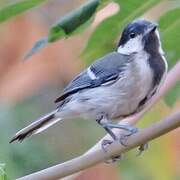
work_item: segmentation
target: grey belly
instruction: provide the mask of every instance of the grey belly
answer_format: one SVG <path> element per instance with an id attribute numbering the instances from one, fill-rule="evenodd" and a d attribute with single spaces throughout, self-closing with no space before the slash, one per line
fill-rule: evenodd
<path id="1" fill-rule="evenodd" d="M 67 110 L 73 112 L 77 115 L 96 118 L 99 114 L 105 113 L 110 119 L 120 118 L 120 117 L 128 115 L 134 112 L 138 107 L 140 101 L 145 98 L 149 90 L 145 88 L 140 88 L 139 82 L 135 82 L 133 78 L 132 81 L 125 79 L 120 79 L 115 83 L 111 85 L 107 86 L 103 86 L 91 89 L 86 89 L 75 94 L 71 97 L 71 99 L 64 108 L 64 110 Z M 73 113 L 72 114 L 73 117 Z"/>
<path id="2" fill-rule="evenodd" d="M 64 116 L 66 117 L 70 115 L 73 117 L 77 115 L 77 116 L 81 115 L 95 117 L 95 118 L 100 114 L 105 113 L 108 117 L 112 119 L 131 114 L 137 110 L 140 102 L 149 94 L 152 89 L 152 85 L 153 77 L 151 69 L 148 64 L 146 60 L 147 58 L 144 54 L 140 54 L 133 60 L 123 72 L 123 74 L 120 74 L 120 79 L 115 82 L 111 84 L 90 89 L 85 89 L 78 92 L 71 96 L 69 101 L 61 108 L 61 112 L 60 116 Z"/>

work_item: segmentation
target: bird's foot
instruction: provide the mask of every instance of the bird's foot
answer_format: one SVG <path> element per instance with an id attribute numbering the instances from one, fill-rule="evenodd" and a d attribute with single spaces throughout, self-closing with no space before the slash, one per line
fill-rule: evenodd
<path id="1" fill-rule="evenodd" d="M 128 133 L 124 134 L 122 134 L 119 140 L 121 144 L 121 145 L 126 146 L 128 145 L 125 143 L 128 137 L 138 132 L 138 128 L 130 126 L 128 126 Z"/>
<path id="2" fill-rule="evenodd" d="M 116 136 L 112 130 L 113 129 L 121 129 L 128 132 L 125 136 L 128 137 L 126 136 L 130 136 L 139 131 L 138 130 L 136 127 L 135 127 L 128 125 L 120 124 L 116 124 L 109 122 L 109 121 L 106 116 L 101 114 L 96 120 L 98 124 L 100 124 L 113 139 L 114 140 L 118 140 L 118 136 L 117 138 Z"/>
<path id="3" fill-rule="evenodd" d="M 105 123 L 101 125 L 103 126 L 102 127 L 107 131 L 108 128 L 108 130 L 111 129 L 115 129 L 113 128 L 120 129 L 121 129 L 128 132 L 128 133 L 123 136 L 128 137 L 138 132 L 138 128 L 128 125 L 115 124 L 111 123 Z M 109 132 L 108 133 L 111 135 Z"/>
<path id="4" fill-rule="evenodd" d="M 110 163 L 114 163 L 118 161 L 123 159 L 123 155 L 121 153 L 120 155 L 111 157 L 111 158 L 105 161 L 105 163 L 109 164 Z M 115 141 L 104 139 L 106 140 L 103 140 L 101 144 L 102 148 L 104 151 L 105 152 L 107 152 L 106 148 L 108 148 L 106 147 L 114 142 Z"/>
<path id="5" fill-rule="evenodd" d="M 138 132 L 139 131 L 138 128 L 131 126 L 127 126 L 127 130 L 125 130 L 129 132 L 128 133 L 124 135 L 127 137 L 128 137 Z"/>
<path id="6" fill-rule="evenodd" d="M 101 146 L 104 152 L 107 152 L 106 147 L 107 149 L 107 145 L 108 146 L 114 142 L 112 140 L 104 139 L 101 144 Z"/>
<path id="7" fill-rule="evenodd" d="M 118 161 L 123 160 L 124 156 L 125 155 L 121 154 L 120 155 L 112 157 L 109 159 L 105 161 L 105 163 L 110 164 L 110 163 L 114 163 Z"/>

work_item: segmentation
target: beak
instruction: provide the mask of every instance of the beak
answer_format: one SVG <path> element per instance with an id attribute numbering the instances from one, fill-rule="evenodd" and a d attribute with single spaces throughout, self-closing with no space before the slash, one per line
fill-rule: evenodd
<path id="1" fill-rule="evenodd" d="M 146 36 L 147 34 L 155 32 L 156 28 L 157 30 L 158 24 L 152 23 L 147 27 L 147 29 L 145 33 Z"/>

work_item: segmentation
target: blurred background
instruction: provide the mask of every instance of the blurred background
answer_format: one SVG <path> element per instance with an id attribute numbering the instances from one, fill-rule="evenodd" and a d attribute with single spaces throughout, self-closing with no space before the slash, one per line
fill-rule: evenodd
<path id="1" fill-rule="evenodd" d="M 47 35 L 49 27 L 56 22 L 59 18 L 86 1 L 84 0 L 54 0 L 33 9 L 0 25 L 0 113 L 0 163 L 5 163 L 7 172 L 9 179 L 14 179 L 30 173 L 35 172 L 80 155 L 86 151 L 105 135 L 104 130 L 97 125 L 95 121 L 81 119 L 64 121 L 50 128 L 43 133 L 26 140 L 22 143 L 9 144 L 10 139 L 14 133 L 27 125 L 40 116 L 49 112 L 56 107 L 53 102 L 70 80 L 97 57 L 111 49 L 117 42 L 120 36 L 121 29 L 116 29 L 112 23 L 119 24 L 118 17 L 125 6 L 129 8 L 125 16 L 129 13 L 134 13 L 136 9 L 138 18 L 139 17 L 144 17 L 150 20 L 157 21 L 171 9 L 167 1 L 141 1 L 140 5 L 134 1 L 123 2 L 121 7 L 121 0 L 115 3 L 111 3 L 99 12 L 96 15 L 93 22 L 84 32 L 59 41 L 49 45 L 41 51 L 26 61 L 22 60 L 26 52 L 31 48 L 35 41 Z M 78 180 L 87 180 L 91 179 L 98 180 L 149 180 L 176 180 L 180 179 L 180 130 L 178 129 L 150 143 L 148 151 L 144 152 L 140 157 L 136 157 L 136 150 L 126 154 L 123 161 L 110 165 L 101 164 L 86 171 L 77 177 Z M 143 127 L 150 125 L 153 121 L 158 120 L 179 109 L 180 105 L 179 99 L 176 96 L 176 101 L 170 107 L 163 98 L 136 126 Z M 166 41 L 168 38 L 163 41 L 168 50 L 167 59 L 174 62 L 179 59 L 179 47 L 174 46 L 173 42 L 169 45 Z M 171 29 L 172 33 L 167 32 L 162 35 L 171 34 L 169 41 L 177 38 L 177 26 L 175 30 Z M 113 19 L 109 18 L 107 23 L 101 23 L 106 17 L 118 12 Z M 2 7 L 13 0 L 0 0 L 0 7 Z M 178 14 L 173 17 L 178 19 L 177 23 L 179 24 L 180 13 L 178 8 Z M 118 38 L 110 39 L 117 31 L 119 33 Z M 104 30 L 108 23 L 110 24 L 108 33 Z M 106 40 L 107 35 L 107 41 L 104 46 L 106 48 L 101 47 L 102 42 Z M 162 21 L 162 27 L 166 29 L 169 25 L 164 25 Z M 176 92 L 180 91 L 179 84 L 176 88 Z M 175 9 L 179 2 L 171 6 Z M 138 13 L 141 8 L 144 8 L 142 13 Z M 166 22 L 170 21 L 166 15 Z M 148 3 L 153 4 L 148 8 Z M 95 48 L 92 47 L 95 40 Z M 170 50 L 174 48 L 176 52 Z"/>

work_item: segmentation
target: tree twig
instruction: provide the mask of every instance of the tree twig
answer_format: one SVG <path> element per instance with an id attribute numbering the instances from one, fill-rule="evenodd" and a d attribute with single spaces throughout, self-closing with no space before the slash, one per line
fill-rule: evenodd
<path id="1" fill-rule="evenodd" d="M 80 171 L 90 167 L 96 164 L 104 161 L 112 157 L 128 151 L 135 147 L 139 146 L 149 141 L 169 132 L 170 131 L 178 127 L 180 127 L 180 111 L 178 112 L 173 114 L 163 120 L 156 123 L 151 126 L 140 131 L 132 136 L 129 137 L 126 142 L 126 146 L 120 145 L 122 144 L 118 141 L 113 142 L 110 146 L 107 147 L 106 152 L 101 148 L 96 150 L 73 159 L 58 165 L 49 168 L 38 172 L 18 179 L 19 180 L 32 180 L 36 179 L 41 180 L 55 180 L 69 175 Z"/>

